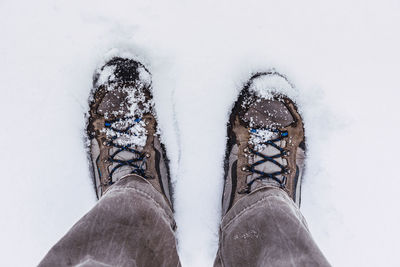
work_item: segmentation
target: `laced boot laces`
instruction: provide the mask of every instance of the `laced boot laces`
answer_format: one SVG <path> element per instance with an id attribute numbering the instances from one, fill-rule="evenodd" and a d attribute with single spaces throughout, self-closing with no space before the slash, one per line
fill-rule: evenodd
<path id="1" fill-rule="evenodd" d="M 145 122 L 140 118 L 126 117 L 124 118 L 118 119 L 111 121 L 106 121 L 104 125 L 104 130 L 108 138 L 105 144 L 110 147 L 110 155 L 107 160 L 111 165 L 112 169 L 109 173 L 108 185 L 112 185 L 118 179 L 113 179 L 113 176 L 123 169 L 125 174 L 136 174 L 146 179 L 151 178 L 145 174 L 146 166 L 146 159 L 151 155 L 140 150 L 140 148 L 145 146 L 146 140 L 146 135 Z"/>
<path id="2" fill-rule="evenodd" d="M 241 194 L 250 193 L 253 185 L 256 181 L 264 181 L 277 183 L 281 189 L 285 187 L 288 178 L 284 175 L 289 173 L 289 169 L 287 165 L 287 159 L 284 157 L 289 155 L 289 151 L 284 148 L 288 137 L 288 132 L 275 129 L 256 129 L 252 128 L 250 131 L 250 144 L 244 151 L 249 163 L 253 163 L 243 167 L 242 170 L 252 173 L 247 178 L 247 186 L 238 192 Z M 275 154 L 271 153 L 266 153 L 270 151 L 275 151 Z"/>

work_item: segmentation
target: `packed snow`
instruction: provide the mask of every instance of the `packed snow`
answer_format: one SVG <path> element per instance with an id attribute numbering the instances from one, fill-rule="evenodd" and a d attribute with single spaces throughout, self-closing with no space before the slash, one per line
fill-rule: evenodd
<path id="1" fill-rule="evenodd" d="M 122 146 L 132 145 L 141 147 L 145 146 L 147 139 L 147 135 L 146 124 L 145 120 L 139 120 L 130 117 L 126 119 L 121 119 L 117 121 L 112 123 L 110 128 L 105 128 L 102 130 L 106 133 L 107 137 L 111 139 L 114 138 L 113 143 Z M 123 130 L 123 132 L 117 131 L 115 130 Z"/>
<path id="2" fill-rule="evenodd" d="M 298 91 L 298 104 L 301 108 L 305 124 L 308 149 L 307 169 L 302 189 L 302 211 L 308 222 L 312 235 L 333 266 L 396 266 L 400 224 L 397 164 L 400 148 L 395 136 L 400 130 L 398 103 L 400 89 L 397 79 L 400 68 L 400 4 L 399 0 L 307 1 L 210 1 L 153 0 L 23 1 L 2 0 L 0 4 L 0 82 L 1 86 L 0 111 L 3 115 L 0 146 L 3 188 L 0 197 L 2 216 L 0 223 L 0 248 L 3 266 L 35 266 L 69 228 L 97 202 L 90 177 L 84 141 L 85 119 L 94 71 L 113 55 L 135 55 L 150 71 L 159 126 L 170 158 L 175 195 L 178 247 L 183 266 L 212 266 L 218 245 L 218 226 L 220 221 L 224 151 L 226 142 L 226 122 L 237 95 L 252 74 L 273 69 L 285 75 Z"/>
<path id="3" fill-rule="evenodd" d="M 266 147 L 265 143 L 270 140 L 272 140 L 277 137 L 277 133 L 267 129 L 259 129 L 253 130 L 254 129 L 250 130 L 250 135 L 249 144 L 253 146 L 256 151 L 260 151 L 266 148 Z"/>
<path id="4" fill-rule="evenodd" d="M 251 84 L 249 88 L 250 91 L 254 91 L 259 97 L 266 99 L 272 99 L 273 95 L 276 93 L 285 95 L 290 98 L 294 101 L 297 101 L 298 96 L 299 92 L 289 81 L 286 77 L 282 76 L 282 74 L 278 73 L 274 70 L 265 73 L 268 75 L 262 75 L 252 80 Z"/>

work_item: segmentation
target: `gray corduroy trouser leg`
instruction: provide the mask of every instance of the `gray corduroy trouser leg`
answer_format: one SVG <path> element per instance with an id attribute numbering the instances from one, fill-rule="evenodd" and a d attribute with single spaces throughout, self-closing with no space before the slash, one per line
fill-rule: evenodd
<path id="1" fill-rule="evenodd" d="M 48 253 L 38 266 L 59 266 L 131 266 L 180 266 L 176 248 L 176 242 L 174 233 L 175 223 L 172 212 L 163 196 L 145 180 L 135 174 L 120 180 L 112 186 L 91 210 L 73 226 L 70 230 Z"/>
<path id="2" fill-rule="evenodd" d="M 305 221 L 298 208 L 289 196 L 281 189 L 264 187 L 257 190 L 238 201 L 227 213 L 222 220 L 220 228 L 220 242 L 214 266 L 292 266 L 330 266 L 312 238 Z"/>
<path id="3" fill-rule="evenodd" d="M 109 190 L 89 212 L 73 226 L 71 230 L 51 249 L 39 265 L 40 266 L 180 266 L 174 232 L 175 224 L 172 211 L 163 197 L 146 181 L 138 176 L 132 175 L 117 182 Z M 220 237 L 220 244 L 214 266 L 330 266 L 313 240 L 307 228 L 306 222 L 293 202 L 284 192 L 278 189 L 263 188 L 254 192 L 237 202 L 224 217 L 221 224 Z"/>

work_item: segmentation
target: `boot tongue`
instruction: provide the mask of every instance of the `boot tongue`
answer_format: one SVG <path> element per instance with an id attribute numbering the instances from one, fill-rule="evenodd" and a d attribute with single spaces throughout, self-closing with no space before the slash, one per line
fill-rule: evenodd
<path id="1" fill-rule="evenodd" d="M 146 170 L 147 165 L 143 153 L 143 149 L 147 141 L 147 134 L 148 134 L 144 120 L 137 118 L 123 118 L 111 123 L 107 123 L 110 125 L 104 129 L 107 136 L 116 146 L 111 147 L 109 151 L 110 155 L 114 155 L 114 159 L 123 162 L 132 162 L 141 169 Z M 114 169 L 113 177 L 121 177 L 128 174 L 131 174 L 133 170 L 138 168 L 128 164 L 122 165 L 118 162 L 114 162 L 109 168 L 109 173 Z M 132 150 L 137 151 L 137 152 L 130 151 Z"/>
<path id="2" fill-rule="evenodd" d="M 132 173 L 132 172 L 135 168 L 129 165 L 125 165 L 121 166 L 118 162 L 115 162 L 108 167 L 108 171 L 111 172 L 115 167 L 116 169 L 113 174 L 113 177 L 121 177 Z M 139 159 L 139 154 L 132 153 L 128 151 L 120 151 L 114 158 L 114 159 L 124 161 Z M 146 170 L 147 168 L 146 160 L 144 158 L 143 160 L 139 160 L 134 163 L 136 165 L 141 167 L 141 169 Z M 110 154 L 116 153 L 117 149 L 117 147 L 116 149 L 115 147 L 110 150 Z"/>
<path id="3" fill-rule="evenodd" d="M 270 145 L 266 145 L 265 142 L 275 139 L 280 136 L 279 132 L 271 131 L 267 129 L 251 129 L 249 143 L 253 148 L 256 151 L 267 157 L 271 157 L 275 155 L 279 155 L 281 153 L 280 150 Z M 281 171 L 280 167 L 270 161 L 267 161 L 263 163 L 256 166 L 255 167 L 256 170 L 266 173 L 272 173 Z M 261 180 L 257 180 L 252 184 L 251 191 L 257 188 L 263 186 L 268 185 L 281 186 L 278 182 L 272 179 L 266 178 Z M 261 160 L 264 160 L 264 158 L 260 156 L 255 154 L 251 154 L 248 158 L 249 166 Z M 259 174 L 255 173 L 247 176 L 247 183 L 255 179 L 261 175 Z M 286 167 L 287 161 L 281 157 L 274 158 L 274 160 Z M 273 142 L 280 147 L 284 146 L 283 140 Z M 283 179 L 282 175 L 275 176 L 279 179 Z"/>

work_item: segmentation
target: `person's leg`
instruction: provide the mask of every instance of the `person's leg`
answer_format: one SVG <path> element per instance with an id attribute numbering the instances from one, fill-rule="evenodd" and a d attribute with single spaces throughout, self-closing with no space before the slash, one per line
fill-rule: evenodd
<path id="1" fill-rule="evenodd" d="M 312 238 L 306 223 L 297 206 L 282 189 L 265 187 L 253 192 L 237 202 L 224 217 L 221 224 L 220 237 L 220 245 L 215 266 L 330 266 Z"/>
<path id="2" fill-rule="evenodd" d="M 304 219 L 299 211 L 302 175 L 304 167 L 305 151 L 305 139 L 303 122 L 295 103 L 291 98 L 298 94 L 284 76 L 275 72 L 267 72 L 254 75 L 241 92 L 233 108 L 228 125 L 228 138 L 225 161 L 225 181 L 223 199 L 223 217 L 220 230 L 220 246 L 214 266 L 325 266 L 329 265 L 313 240 Z"/>
<path id="3" fill-rule="evenodd" d="M 174 233 L 175 225 L 172 212 L 164 197 L 145 180 L 137 175 L 131 175 L 121 179 L 110 187 L 94 208 L 78 221 L 62 239 L 49 251 L 39 266 L 179 266 L 179 259 L 177 254 L 175 237 Z"/>
<path id="4" fill-rule="evenodd" d="M 100 200 L 92 210 L 87 214 L 56 244 L 42 261 L 41 266 L 175 266 L 179 265 L 174 236 L 174 225 L 168 163 L 164 147 L 161 142 L 152 96 L 151 75 L 144 65 L 134 60 L 115 57 L 95 72 L 87 128 L 91 173 L 97 196 Z"/>

